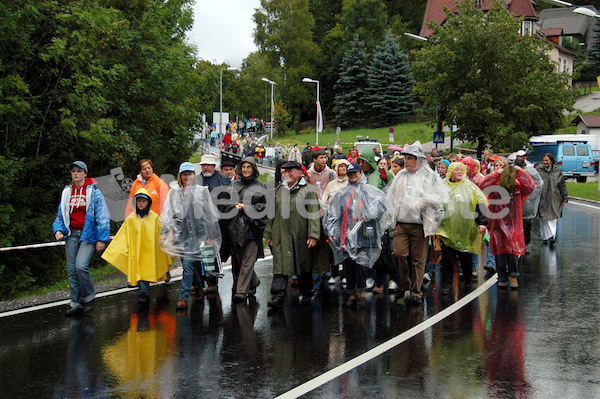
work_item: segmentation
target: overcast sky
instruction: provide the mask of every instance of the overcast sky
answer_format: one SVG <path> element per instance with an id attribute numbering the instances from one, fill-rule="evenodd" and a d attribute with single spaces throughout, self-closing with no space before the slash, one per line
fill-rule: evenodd
<path id="1" fill-rule="evenodd" d="M 253 42 L 252 32 L 255 26 L 252 20 L 254 9 L 259 7 L 261 0 L 197 0 L 194 9 L 194 27 L 188 34 L 189 40 L 197 46 L 198 57 L 216 63 L 224 62 L 232 66 L 241 67 L 242 60 L 250 53 L 257 50 Z"/>

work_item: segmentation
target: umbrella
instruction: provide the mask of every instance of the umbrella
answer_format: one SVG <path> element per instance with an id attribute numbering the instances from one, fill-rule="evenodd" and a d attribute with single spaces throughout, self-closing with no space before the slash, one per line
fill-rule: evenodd
<path id="1" fill-rule="evenodd" d="M 386 149 L 393 151 L 402 151 L 402 147 L 398 145 L 391 145 Z"/>

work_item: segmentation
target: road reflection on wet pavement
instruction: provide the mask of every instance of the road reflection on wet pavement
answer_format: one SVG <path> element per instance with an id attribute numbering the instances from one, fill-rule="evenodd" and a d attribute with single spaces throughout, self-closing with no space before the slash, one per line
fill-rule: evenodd
<path id="1" fill-rule="evenodd" d="M 438 295 L 439 269 L 421 307 L 391 304 L 388 295 L 368 296 L 367 308 L 361 311 L 344 308 L 344 293 L 337 287 L 330 286 L 320 300 L 307 307 L 301 306 L 295 293 L 289 293 L 284 310 L 272 311 L 267 308 L 271 278 L 271 262 L 267 260 L 257 263 L 257 273 L 262 281 L 256 299 L 246 304 L 231 303 L 231 272 L 220 283 L 218 295 L 192 302 L 187 312 L 175 312 L 179 283 L 152 287 L 150 307 L 138 308 L 135 292 L 96 299 L 92 315 L 77 319 L 64 318 L 62 306 L 0 319 L 0 391 L 3 397 L 161 397 L 264 398 L 278 396 L 396 336 L 435 315 L 463 296 L 462 287 L 455 298 Z M 499 291 L 495 285 L 459 311 L 380 356 L 306 394 L 310 398 L 387 398 L 410 397 L 450 398 L 481 397 L 600 397 L 600 282 L 599 253 L 600 211 L 569 203 L 559 224 L 557 249 L 542 246 L 535 222 L 531 255 L 524 257 L 519 290 Z"/>

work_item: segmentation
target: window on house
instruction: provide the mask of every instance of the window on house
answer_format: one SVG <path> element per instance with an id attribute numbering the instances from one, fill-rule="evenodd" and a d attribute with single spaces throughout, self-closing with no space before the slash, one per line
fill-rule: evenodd
<path id="1" fill-rule="evenodd" d="M 522 36 L 532 36 L 532 21 L 523 21 L 522 28 Z"/>
<path id="2" fill-rule="evenodd" d="M 482 8 L 482 0 L 475 0 L 474 3 L 474 8 Z"/>
<path id="3" fill-rule="evenodd" d="M 558 71 L 559 73 L 562 72 L 562 59 L 559 55 L 558 62 Z"/>
<path id="4" fill-rule="evenodd" d="M 564 72 L 568 71 L 568 67 L 567 60 L 566 58 L 563 58 L 563 72 Z"/>

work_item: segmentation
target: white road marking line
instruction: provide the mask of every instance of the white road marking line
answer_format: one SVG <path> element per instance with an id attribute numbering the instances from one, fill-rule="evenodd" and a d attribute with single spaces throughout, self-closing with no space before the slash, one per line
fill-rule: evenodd
<path id="1" fill-rule="evenodd" d="M 348 361 L 321 375 L 275 398 L 276 399 L 288 399 L 297 398 L 305 394 L 367 362 L 411 338 L 437 323 L 466 305 L 493 286 L 497 281 L 497 274 L 476 289 L 457 302 L 416 326 L 397 336 L 385 342 L 357 357 Z"/>
<path id="2" fill-rule="evenodd" d="M 597 210 L 599 210 L 600 208 L 600 206 L 597 206 L 589 204 L 582 202 L 577 202 L 577 200 L 572 200 L 567 203 L 576 205 L 583 206 Z"/>
<path id="3" fill-rule="evenodd" d="M 49 303 L 33 306 L 0 313 L 0 318 L 2 318 L 17 315 L 50 308 L 58 306 L 62 306 L 70 304 L 70 299 L 63 300 Z M 96 295 L 96 298 L 106 297 L 136 290 L 139 288 L 133 287 L 131 288 L 122 288 L 110 291 L 103 292 Z M 257 260 L 257 263 L 263 261 L 272 259 L 272 255 L 269 255 Z M 177 281 L 181 280 L 182 276 L 178 276 L 171 279 L 171 281 Z M 233 266 L 225 266 L 222 270 L 230 270 Z M 153 286 L 165 283 L 153 283 L 149 285 Z"/>

